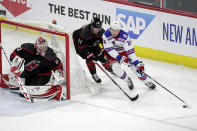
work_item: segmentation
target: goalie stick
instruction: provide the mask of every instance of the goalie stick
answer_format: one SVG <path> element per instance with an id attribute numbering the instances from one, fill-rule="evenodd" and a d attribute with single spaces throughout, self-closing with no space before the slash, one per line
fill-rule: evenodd
<path id="1" fill-rule="evenodd" d="M 109 77 L 107 78 L 110 78 L 113 83 L 124 93 L 127 98 L 129 98 L 129 100 L 134 101 L 138 99 L 138 93 L 136 96 L 132 97 L 127 94 L 119 85 L 116 81 L 115 83 L 115 80 L 102 68 L 97 62 L 93 61 L 104 73 Z"/>
<path id="2" fill-rule="evenodd" d="M 16 78 L 22 93 L 23 93 L 24 96 L 27 101 L 31 103 L 33 102 L 31 97 L 24 86 L 24 85 L 20 77 L 19 77 L 14 74 L 13 74 Z M 2 50 L 10 66 L 11 66 L 11 63 L 8 58 L 6 52 L 5 53 L 3 46 L 2 48 L 2 44 L 0 47 Z"/>
<path id="3" fill-rule="evenodd" d="M 17 80 L 17 81 L 19 84 L 19 86 L 25 98 L 28 102 L 32 103 L 33 101 L 31 97 L 24 86 L 24 85 L 20 77 L 16 76 Z"/>

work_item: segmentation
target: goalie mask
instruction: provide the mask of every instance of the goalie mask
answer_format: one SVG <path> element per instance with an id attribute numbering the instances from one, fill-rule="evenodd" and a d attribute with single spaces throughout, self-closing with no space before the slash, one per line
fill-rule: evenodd
<path id="1" fill-rule="evenodd" d="M 110 29 L 110 31 L 112 35 L 112 37 L 114 37 L 118 36 L 119 32 L 120 32 L 121 26 L 119 21 L 115 21 L 111 24 Z"/>
<path id="2" fill-rule="evenodd" d="M 93 34 L 96 35 L 100 32 L 102 27 L 102 23 L 99 18 L 94 18 L 91 22 L 91 29 Z"/>
<path id="3" fill-rule="evenodd" d="M 38 54 L 42 55 L 40 56 L 45 56 L 47 48 L 48 48 L 47 40 L 41 37 L 38 37 L 38 38 L 34 44 L 34 46 Z"/>

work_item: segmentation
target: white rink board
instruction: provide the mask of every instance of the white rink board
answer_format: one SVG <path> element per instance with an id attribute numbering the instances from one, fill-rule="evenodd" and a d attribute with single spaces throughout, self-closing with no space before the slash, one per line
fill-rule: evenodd
<path id="1" fill-rule="evenodd" d="M 51 21 L 52 19 L 56 19 L 60 25 L 65 26 L 67 29 L 72 31 L 90 22 L 93 16 L 99 15 L 103 21 L 104 28 L 106 29 L 112 21 L 116 19 L 120 20 L 122 24 L 124 29 L 131 33 L 132 37 L 134 40 L 135 45 L 154 49 L 191 57 L 197 58 L 197 26 L 196 28 L 197 19 L 188 17 L 150 10 L 124 5 L 109 2 L 98 0 L 82 0 L 84 1 L 74 0 L 59 1 L 45 0 L 44 1 L 38 0 L 30 0 L 26 3 L 25 1 L 11 2 L 11 4 L 17 4 L 22 6 L 21 12 L 16 15 L 17 10 L 14 12 L 10 12 L 8 8 L 5 4 L 5 0 L 1 0 L 0 8 L 6 10 L 7 16 L 5 17 L 12 18 L 25 19 L 29 20 L 44 21 Z"/>

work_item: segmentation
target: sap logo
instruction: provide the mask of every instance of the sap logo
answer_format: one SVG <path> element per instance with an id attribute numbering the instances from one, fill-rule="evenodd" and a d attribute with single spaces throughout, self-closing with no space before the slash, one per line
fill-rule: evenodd
<path id="1" fill-rule="evenodd" d="M 32 4 L 32 0 L 0 0 L 0 4 L 2 4 L 12 15 L 16 17 L 17 16 L 25 12 L 30 9 L 31 9 Z"/>
<path id="2" fill-rule="evenodd" d="M 148 26 L 155 17 L 155 15 L 153 15 L 142 13 L 137 12 L 123 9 L 117 8 L 116 11 L 116 19 L 121 23 L 123 30 L 124 30 L 128 33 L 131 38 L 136 39 L 137 39 Z"/>

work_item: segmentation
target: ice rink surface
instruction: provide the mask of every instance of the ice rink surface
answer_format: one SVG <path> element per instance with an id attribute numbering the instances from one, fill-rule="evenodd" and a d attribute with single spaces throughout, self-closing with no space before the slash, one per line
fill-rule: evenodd
<path id="1" fill-rule="evenodd" d="M 97 68 L 98 75 L 102 80 L 100 91 L 95 95 L 89 92 L 71 96 L 71 100 L 60 101 L 60 102 L 52 100 L 46 103 L 28 103 L 22 98 L 21 98 L 16 94 L 12 93 L 5 89 L 0 88 L 0 131 L 51 131 L 58 130 L 66 131 L 64 130 L 73 131 L 197 131 L 197 70 L 177 65 L 141 58 L 138 58 L 145 63 L 145 69 L 148 74 L 164 86 L 189 104 L 192 108 L 183 108 L 183 103 L 157 84 L 157 90 L 151 90 L 141 83 L 131 71 L 125 66 L 123 67 L 131 77 L 135 85 L 135 89 L 139 94 L 139 99 L 132 103 L 111 81 L 101 70 Z M 117 78 L 113 77 L 124 90 L 128 93 L 130 92 L 127 86 L 122 81 Z M 84 61 L 80 60 L 81 65 L 91 79 L 90 75 L 89 75 Z"/>

